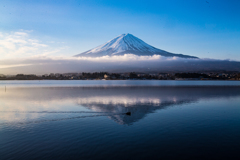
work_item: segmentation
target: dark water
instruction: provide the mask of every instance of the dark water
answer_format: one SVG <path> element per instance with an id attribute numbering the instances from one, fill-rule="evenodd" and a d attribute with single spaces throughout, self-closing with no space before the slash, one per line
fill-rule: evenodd
<path id="1" fill-rule="evenodd" d="M 0 91 L 0 160 L 11 159 L 240 159 L 240 87 L 223 87 L 217 86 L 208 87 L 204 86 L 200 87 L 167 87 L 154 86 L 150 87 L 92 87 L 88 88 L 76 87 L 11 87 Z M 131 112 L 130 116 L 123 114 L 127 112 Z"/>

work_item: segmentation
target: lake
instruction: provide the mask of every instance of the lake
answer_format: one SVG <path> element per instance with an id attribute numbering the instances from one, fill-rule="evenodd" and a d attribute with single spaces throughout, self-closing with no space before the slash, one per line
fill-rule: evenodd
<path id="1" fill-rule="evenodd" d="M 19 159 L 141 159 L 240 159 L 240 81 L 0 81 L 0 160 Z M 132 115 L 126 115 L 128 111 Z"/>

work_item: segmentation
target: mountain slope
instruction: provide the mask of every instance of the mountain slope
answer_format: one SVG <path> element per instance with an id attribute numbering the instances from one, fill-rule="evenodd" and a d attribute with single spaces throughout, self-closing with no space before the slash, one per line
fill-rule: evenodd
<path id="1" fill-rule="evenodd" d="M 77 55 L 74 56 L 77 57 L 99 57 L 108 55 L 109 56 L 119 55 L 130 54 L 134 54 L 140 56 L 146 56 L 159 55 L 168 57 L 172 57 L 191 58 L 196 58 L 198 57 L 179 54 L 170 53 L 166 51 L 159 49 L 156 48 L 146 43 L 140 39 L 130 34 L 123 34 L 111 40 L 104 44 L 92 49 Z"/>

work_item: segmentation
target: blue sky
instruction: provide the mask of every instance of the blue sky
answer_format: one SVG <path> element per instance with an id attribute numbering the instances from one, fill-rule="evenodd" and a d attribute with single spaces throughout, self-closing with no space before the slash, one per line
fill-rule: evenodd
<path id="1" fill-rule="evenodd" d="M 226 59 L 236 60 L 240 61 L 240 0 L 164 0 L 160 1 L 146 0 L 72 0 L 1 0 L 0 5 L 0 58 L 18 58 L 35 56 L 39 55 L 50 56 L 72 56 L 93 48 L 123 33 L 130 33 L 141 39 L 147 43 L 161 49 L 174 53 L 179 53 L 196 56 L 203 58 Z"/>

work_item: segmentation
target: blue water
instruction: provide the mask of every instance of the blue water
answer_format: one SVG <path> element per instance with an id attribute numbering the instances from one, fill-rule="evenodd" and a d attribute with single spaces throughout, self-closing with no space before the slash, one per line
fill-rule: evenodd
<path id="1" fill-rule="evenodd" d="M 239 151 L 240 147 L 240 87 L 221 86 L 209 87 L 204 85 L 188 87 L 183 86 L 177 87 L 146 86 L 110 87 L 78 87 L 70 86 L 58 87 L 47 82 L 48 87 L 36 87 L 37 80 L 28 86 L 26 81 L 16 81 L 17 84 L 24 83 L 24 87 L 19 85 L 0 90 L 0 160 L 11 159 L 240 159 Z M 94 81 L 82 81 L 81 85 L 84 83 L 92 84 Z M 131 112 L 131 116 L 123 114 L 127 112 Z M 188 82 L 183 81 L 177 81 L 176 83 Z M 4 82 L 9 84 L 13 82 Z M 79 83 L 75 81 L 70 83 Z M 159 83 L 154 80 L 153 83 Z M 103 81 L 99 83 L 107 83 Z M 133 81 L 127 83 L 133 83 Z"/>
<path id="2" fill-rule="evenodd" d="M 21 81 L 17 80 L 14 80 L 10 81 L 0 81 L 0 87 L 8 86 L 11 87 L 85 87 L 85 86 L 89 87 L 104 86 L 108 87 L 109 86 L 240 86 L 240 81 L 195 81 L 197 80 L 191 81 L 186 81 L 166 80 L 33 80 L 23 80 Z"/>

